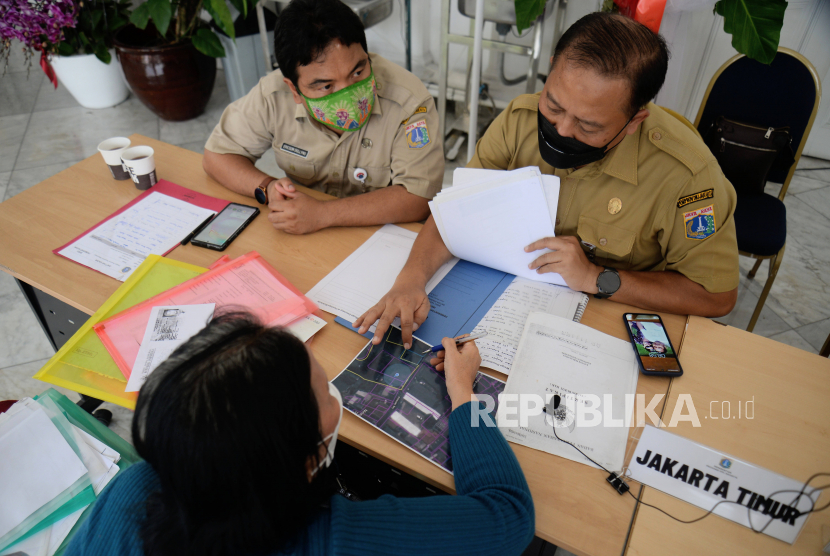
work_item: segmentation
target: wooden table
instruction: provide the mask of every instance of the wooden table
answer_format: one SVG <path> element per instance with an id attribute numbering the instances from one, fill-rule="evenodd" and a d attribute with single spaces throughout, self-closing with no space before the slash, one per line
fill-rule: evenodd
<path id="1" fill-rule="evenodd" d="M 830 472 L 830 360 L 738 329 L 724 326 L 707 319 L 691 317 L 686 333 L 682 361 L 685 375 L 672 381 L 668 406 L 673 407 L 680 394 L 691 394 L 702 427 L 694 428 L 690 422 L 680 422 L 671 432 L 802 482 L 817 472 Z M 681 524 L 648 507 L 639 505 L 626 554 L 634 556 L 676 554 L 819 555 L 830 538 L 830 511 L 812 514 L 793 546 L 715 515 L 694 524 Z M 702 516 L 705 511 L 646 486 L 643 502 L 657 506 L 680 519 L 689 520 Z M 747 419 L 746 412 L 738 419 L 737 403 L 754 400 L 754 419 Z M 818 486 L 830 483 L 829 477 L 819 477 L 811 485 Z M 830 496 L 825 492 L 819 499 L 818 506 L 826 504 Z"/>
<path id="2" fill-rule="evenodd" d="M 66 243 L 139 195 L 130 181 L 114 181 L 98 153 L 0 205 L 0 270 L 90 315 L 116 290 L 120 282 L 53 254 L 51 250 Z M 537 535 L 541 538 L 578 554 L 620 555 L 624 546 L 635 508 L 633 498 L 620 496 L 609 487 L 601 471 L 522 446 L 512 445 L 525 473 L 535 500 Z M 294 236 L 275 231 L 265 217 L 257 217 L 224 253 L 233 257 L 255 250 L 304 293 L 308 291 L 376 231 L 379 227 L 326 229 L 310 235 Z M 444 490 L 453 492 L 452 476 L 347 412 L 340 430 L 341 438 L 354 446 Z M 139 135 L 132 135 L 131 142 L 154 147 L 158 177 L 206 194 L 246 204 L 256 204 L 253 200 L 228 191 L 205 174 L 199 154 Z M 333 323 L 320 331 L 312 341 L 312 349 L 331 379 L 336 376 L 365 345 L 366 339 Z M 581 322 L 616 337 L 628 340 L 621 315 L 637 308 L 592 298 Z M 207 268 L 219 256 L 217 252 L 189 245 L 176 248 L 168 257 Z M 654 395 L 667 393 L 669 380 L 640 375 L 637 391 L 650 400 Z M 663 319 L 674 346 L 680 347 L 687 317 L 664 314 Z M 418 231 L 421 224 L 406 224 L 405 228 Z M 505 376 L 483 368 L 488 373 L 505 381 Z M 327 195 L 311 192 L 314 197 L 325 199 Z M 330 323 L 334 316 L 325 313 Z"/>

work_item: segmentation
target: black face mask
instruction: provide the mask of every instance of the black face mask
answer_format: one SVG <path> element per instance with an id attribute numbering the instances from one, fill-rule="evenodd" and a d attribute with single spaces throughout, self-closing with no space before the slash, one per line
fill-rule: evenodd
<path id="1" fill-rule="evenodd" d="M 568 169 L 589 164 L 602 159 L 605 155 L 608 145 L 613 142 L 631 121 L 633 116 L 617 134 L 605 145 L 601 147 L 595 147 L 584 143 L 572 138 L 561 136 L 556 129 L 542 114 L 540 109 L 537 113 L 538 118 L 539 146 L 540 154 L 544 161 L 555 168 Z"/>

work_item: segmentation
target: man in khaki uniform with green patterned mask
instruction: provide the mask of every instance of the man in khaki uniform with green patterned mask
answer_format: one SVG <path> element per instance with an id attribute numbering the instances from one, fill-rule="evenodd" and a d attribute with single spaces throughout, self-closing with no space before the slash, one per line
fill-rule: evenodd
<path id="1" fill-rule="evenodd" d="M 266 76 L 245 96 L 228 106 L 205 146 L 204 170 L 228 189 L 255 198 L 270 208 L 269 219 L 275 228 L 290 233 L 308 233 L 331 226 L 358 226 L 423 220 L 429 215 L 428 202 L 442 186 L 444 165 L 443 148 L 434 101 L 418 78 L 395 64 L 368 52 L 364 30 L 359 17 L 340 0 L 295 0 L 280 13 L 275 33 L 275 53 L 281 69 Z M 286 178 L 275 179 L 257 169 L 253 163 L 271 148 Z M 331 201 L 319 201 L 295 189 L 295 182 L 339 198 Z"/>
<path id="2" fill-rule="evenodd" d="M 734 307 L 739 279 L 738 255 L 734 219 L 736 194 L 707 147 L 694 132 L 669 113 L 650 102 L 662 86 L 667 68 L 668 54 L 664 40 L 640 24 L 618 15 L 595 13 L 578 20 L 561 38 L 551 61 L 552 68 L 541 94 L 519 96 L 498 116 L 477 145 L 476 152 L 468 167 L 509 170 L 538 165 L 543 173 L 560 176 L 561 184 L 554 237 L 541 239 L 525 248 L 540 255 L 530 266 L 539 272 L 558 272 L 570 288 L 649 310 L 705 316 L 724 316 Z M 430 305 L 423 286 L 450 256 L 433 221 L 430 217 L 421 231 L 405 266 L 389 293 L 354 323 L 363 334 L 377 319 L 376 344 L 395 316 L 400 316 L 405 343 L 411 342 L 411 331 L 427 318 Z"/>

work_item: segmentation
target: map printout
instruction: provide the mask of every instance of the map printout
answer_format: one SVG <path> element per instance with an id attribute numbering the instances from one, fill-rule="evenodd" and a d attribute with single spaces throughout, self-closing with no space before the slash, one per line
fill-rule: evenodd
<path id="1" fill-rule="evenodd" d="M 452 408 L 443 373 L 435 370 L 429 363 L 434 354 L 424 352 L 432 347 L 414 336 L 412 349 L 406 350 L 402 345 L 400 328 L 390 327 L 383 342 L 375 347 L 369 342 L 349 365 L 332 382 L 341 393 L 345 408 L 451 474 L 452 466 L 449 437 L 449 418 Z M 495 401 L 504 388 L 506 383 L 478 372 L 474 387 L 474 393 L 490 395 Z"/>

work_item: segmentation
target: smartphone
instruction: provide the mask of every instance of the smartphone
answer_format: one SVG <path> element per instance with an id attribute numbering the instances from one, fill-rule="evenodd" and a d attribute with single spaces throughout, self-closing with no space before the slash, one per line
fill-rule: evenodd
<path id="1" fill-rule="evenodd" d="M 637 355 L 641 372 L 647 375 L 678 377 L 683 374 L 676 352 L 669 339 L 659 315 L 653 314 L 626 313 L 623 318 L 634 350 Z"/>
<path id="2" fill-rule="evenodd" d="M 194 245 L 220 251 L 224 251 L 239 234 L 260 212 L 259 208 L 235 203 L 230 203 L 201 231 L 190 241 Z"/>

